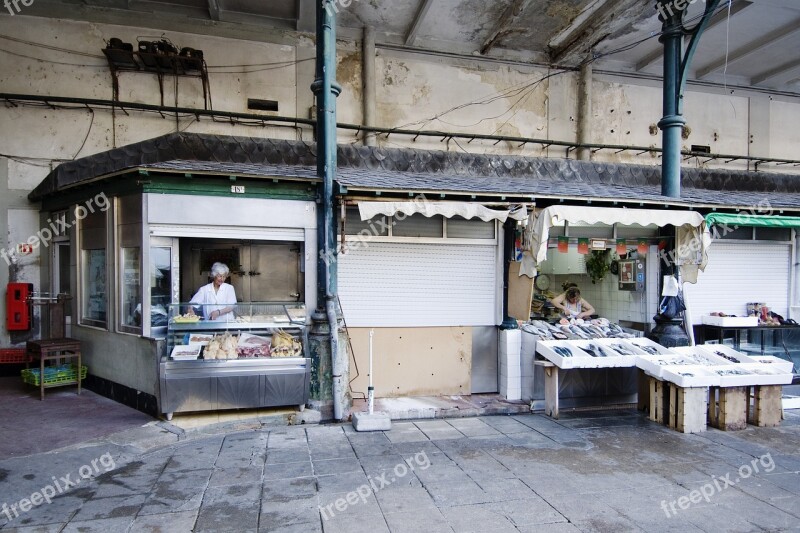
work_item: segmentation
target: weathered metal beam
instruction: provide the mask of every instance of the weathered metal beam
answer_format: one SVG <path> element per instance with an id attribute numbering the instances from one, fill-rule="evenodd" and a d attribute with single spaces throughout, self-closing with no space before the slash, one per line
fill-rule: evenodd
<path id="1" fill-rule="evenodd" d="M 634 13 L 645 8 L 645 4 L 634 0 L 596 0 L 585 9 L 565 28 L 549 41 L 551 63 L 562 63 L 575 56 L 589 51 L 612 31 L 605 31 L 609 22 L 616 23 L 623 17 L 614 15 L 626 13 Z"/>
<path id="2" fill-rule="evenodd" d="M 526 9 L 532 2 L 532 0 L 512 0 L 512 1 L 495 26 L 487 38 L 483 43 L 480 50 L 481 55 L 486 55 L 491 49 L 502 37 L 508 33 Z"/>
<path id="3" fill-rule="evenodd" d="M 412 24 L 407 33 L 405 41 L 406 46 L 413 46 L 420 28 L 434 0 L 421 0 L 421 2 L 416 13 Z"/>

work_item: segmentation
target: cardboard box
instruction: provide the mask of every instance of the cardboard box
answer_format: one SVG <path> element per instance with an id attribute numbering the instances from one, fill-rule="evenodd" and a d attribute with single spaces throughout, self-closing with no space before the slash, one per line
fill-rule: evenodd
<path id="1" fill-rule="evenodd" d="M 705 315 L 702 318 L 702 323 L 706 325 L 725 327 L 756 327 L 759 325 L 759 321 L 758 317 L 724 317 Z"/>

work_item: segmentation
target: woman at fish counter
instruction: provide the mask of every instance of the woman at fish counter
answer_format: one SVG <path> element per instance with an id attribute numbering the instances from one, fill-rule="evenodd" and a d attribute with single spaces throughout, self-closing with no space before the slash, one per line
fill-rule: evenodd
<path id="1" fill-rule="evenodd" d="M 189 302 L 202 307 L 203 316 L 206 320 L 223 321 L 231 321 L 235 319 L 233 312 L 237 301 L 234 287 L 224 281 L 230 276 L 230 271 L 226 264 L 216 262 L 211 267 L 212 282 L 201 287 Z M 191 306 L 187 312 L 194 315 L 194 310 Z"/>
<path id="2" fill-rule="evenodd" d="M 573 285 L 568 287 L 564 293 L 550 300 L 551 304 L 560 311 L 563 317 L 569 319 L 583 319 L 588 318 L 595 313 L 594 307 L 587 301 L 581 297 L 581 292 L 577 286 Z"/>

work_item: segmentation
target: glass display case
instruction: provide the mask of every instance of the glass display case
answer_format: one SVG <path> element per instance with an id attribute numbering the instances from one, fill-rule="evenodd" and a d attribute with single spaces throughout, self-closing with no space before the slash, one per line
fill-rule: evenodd
<path id="1" fill-rule="evenodd" d="M 204 305 L 189 303 L 169 304 L 167 311 L 167 341 L 160 362 L 160 408 L 169 420 L 174 412 L 197 411 L 296 405 L 303 409 L 308 400 L 311 364 L 308 352 L 307 314 L 303 303 L 255 302 L 230 305 Z"/>

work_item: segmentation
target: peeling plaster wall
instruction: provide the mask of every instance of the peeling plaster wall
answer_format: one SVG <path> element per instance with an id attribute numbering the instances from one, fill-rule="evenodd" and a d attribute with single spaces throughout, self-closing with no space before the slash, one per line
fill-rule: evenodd
<path id="1" fill-rule="evenodd" d="M 769 106 L 769 138 L 772 142 L 769 145 L 770 150 L 768 155 L 775 158 L 800 159 L 800 129 L 798 125 L 800 121 L 800 105 L 779 101 L 770 101 Z M 793 170 L 797 173 L 797 166 Z"/>

